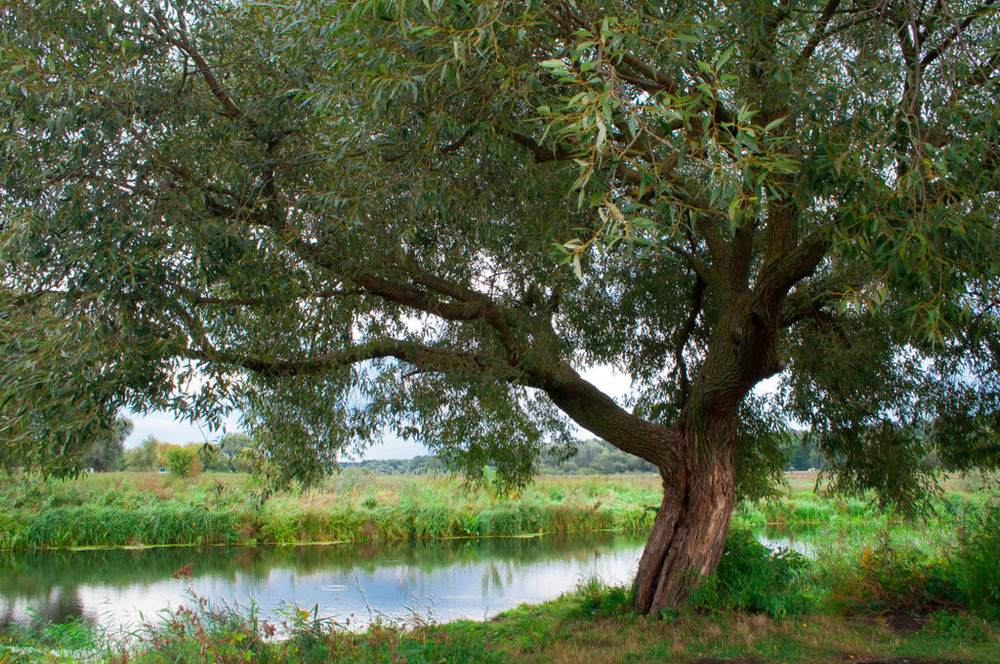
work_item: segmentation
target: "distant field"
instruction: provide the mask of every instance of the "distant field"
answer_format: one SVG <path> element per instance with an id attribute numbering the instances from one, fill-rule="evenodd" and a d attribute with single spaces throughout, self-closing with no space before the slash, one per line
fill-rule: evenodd
<path id="1" fill-rule="evenodd" d="M 946 475 L 941 483 L 941 489 L 946 492 L 977 492 L 998 486 L 999 476 L 993 474 L 971 473 L 966 475 L 956 474 Z M 786 474 L 786 479 L 793 492 L 811 491 L 815 488 L 819 471 L 791 471 Z"/>

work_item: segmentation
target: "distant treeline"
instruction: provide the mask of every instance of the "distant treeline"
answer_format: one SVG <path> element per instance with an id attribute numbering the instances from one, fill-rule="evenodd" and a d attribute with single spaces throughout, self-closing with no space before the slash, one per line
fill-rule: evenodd
<path id="1" fill-rule="evenodd" d="M 803 432 L 793 432 L 793 439 L 786 451 L 788 459 L 788 470 L 799 471 L 818 469 L 823 468 L 823 456 L 813 437 L 805 436 Z"/>
<path id="2" fill-rule="evenodd" d="M 540 471 L 545 474 L 565 475 L 570 474 L 617 474 L 658 473 L 656 467 L 639 458 L 621 451 L 601 439 L 590 439 L 577 443 L 576 452 L 573 456 L 561 462 L 551 454 L 543 456 Z"/>
<path id="3" fill-rule="evenodd" d="M 538 469 L 541 474 L 552 475 L 657 473 L 656 468 L 651 464 L 619 450 L 603 440 L 591 439 L 578 442 L 574 456 L 560 462 L 554 454 L 543 454 Z M 401 475 L 416 475 L 442 473 L 446 470 L 435 456 L 418 456 L 411 459 L 373 460 L 342 464 L 346 467 L 355 467 L 365 469 L 374 474 Z"/>
<path id="4" fill-rule="evenodd" d="M 651 464 L 619 450 L 603 440 L 591 439 L 576 443 L 576 453 L 570 458 L 560 462 L 554 454 L 543 454 L 538 469 L 544 475 L 615 474 L 656 473 L 656 468 Z M 371 460 L 341 464 L 344 466 L 364 469 L 374 474 L 397 475 L 418 475 L 442 473 L 446 470 L 435 456 L 418 456 L 411 459 Z"/>
<path id="5" fill-rule="evenodd" d="M 547 475 L 595 475 L 657 473 L 657 469 L 650 463 L 621 451 L 599 438 L 576 442 L 576 452 L 569 458 L 561 461 L 553 454 L 543 454 L 539 464 L 539 473 Z M 435 456 L 418 456 L 410 459 L 374 460 L 342 464 L 345 466 L 365 469 L 373 474 L 396 475 L 422 475 L 446 472 L 441 463 Z M 822 457 L 816 446 L 797 435 L 786 452 L 789 470 L 807 470 L 822 467 Z"/>
<path id="6" fill-rule="evenodd" d="M 139 447 L 129 450 L 114 449 L 118 454 L 108 454 L 109 458 L 94 470 L 153 470 L 167 467 L 181 475 L 204 470 L 216 472 L 244 472 L 249 469 L 254 443 L 252 438 L 242 434 L 229 434 L 217 445 L 193 443 L 183 448 L 148 437 Z M 656 468 L 650 463 L 621 451 L 601 439 L 590 439 L 577 442 L 575 452 L 568 458 L 561 459 L 554 453 L 543 453 L 538 469 L 542 475 L 598 475 L 656 473 Z M 442 463 L 435 456 L 425 455 L 407 459 L 372 460 L 342 463 L 345 468 L 359 468 L 378 475 L 431 475 L 447 472 Z M 816 446 L 800 435 L 795 435 L 786 452 L 789 470 L 807 470 L 822 467 L 822 457 Z M 186 470 L 178 467 L 184 455 L 191 457 L 193 467 Z"/>
<path id="7" fill-rule="evenodd" d="M 656 467 L 640 458 L 625 453 L 610 444 L 596 438 L 579 441 L 576 445 L 576 453 L 568 459 L 560 462 L 555 454 L 543 454 L 537 470 L 544 475 L 618 475 L 632 473 L 656 473 Z M 445 472 L 445 468 L 437 458 L 432 456 L 419 456 L 411 459 L 395 459 L 364 461 L 342 464 L 346 467 L 362 468 L 374 474 L 385 475 L 426 475 Z"/>
<path id="8" fill-rule="evenodd" d="M 224 436 L 218 444 L 202 443 L 189 443 L 183 446 L 161 441 L 151 435 L 146 437 L 138 447 L 126 450 L 121 445 L 105 448 L 105 457 L 100 465 L 89 464 L 96 472 L 121 470 L 138 471 L 154 471 L 160 469 L 169 469 L 172 473 L 183 476 L 203 471 L 222 472 L 248 472 L 252 462 L 253 438 L 241 433 L 231 433 Z"/>

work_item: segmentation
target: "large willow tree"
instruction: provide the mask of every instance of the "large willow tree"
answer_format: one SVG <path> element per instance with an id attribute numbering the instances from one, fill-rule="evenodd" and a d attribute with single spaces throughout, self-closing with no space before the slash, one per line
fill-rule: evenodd
<path id="1" fill-rule="evenodd" d="M 564 0 L 43 1 L 2 1 L 2 200 L 3 446 L 17 456 L 51 464 L 120 408 L 168 407 L 199 418 L 241 407 L 278 471 L 307 478 L 384 428 L 422 440 L 453 466 L 479 478 L 491 462 L 502 485 L 529 478 L 542 448 L 566 440 L 571 421 L 660 468 L 665 492 L 635 582 L 637 607 L 648 612 L 674 606 L 719 560 L 735 500 L 766 488 L 783 463 L 775 428 L 782 420 L 804 423 L 821 445 L 840 488 L 906 501 L 925 485 L 929 452 L 956 469 L 995 464 L 998 458 L 997 302 L 1000 27 L 995 0 L 740 0 L 727 3 Z M 580 375 L 591 364 L 611 365 L 633 376 L 633 398 L 620 404 Z M 777 375 L 782 387 L 767 403 L 751 396 L 755 384 Z"/>

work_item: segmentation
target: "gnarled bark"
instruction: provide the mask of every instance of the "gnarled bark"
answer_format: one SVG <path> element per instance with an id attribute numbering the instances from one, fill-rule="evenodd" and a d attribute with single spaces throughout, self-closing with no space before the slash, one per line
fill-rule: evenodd
<path id="1" fill-rule="evenodd" d="M 660 469 L 664 476 L 664 496 L 639 564 L 634 586 L 636 608 L 643 613 L 658 613 L 677 606 L 704 577 L 714 572 L 721 558 L 735 501 L 733 456 L 731 441 L 715 441 L 723 444 L 693 455 L 704 459 L 702 463 L 688 463 L 673 469 Z"/>

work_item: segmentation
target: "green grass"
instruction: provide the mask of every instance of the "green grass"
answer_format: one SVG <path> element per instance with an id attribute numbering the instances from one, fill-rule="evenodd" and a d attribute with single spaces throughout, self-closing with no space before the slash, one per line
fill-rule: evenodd
<path id="1" fill-rule="evenodd" d="M 650 527 L 660 494 L 658 476 L 582 477 L 541 477 L 517 497 L 500 497 L 447 476 L 373 476 L 351 468 L 306 491 L 277 493 L 261 505 L 259 489 L 247 475 L 205 473 L 185 480 L 152 473 L 119 473 L 86 475 L 74 480 L 46 480 L 23 476 L 6 477 L 0 484 L 0 550 L 66 547 L 225 544 L 267 544 L 516 535 L 607 530 L 644 533 Z M 855 546 L 888 529 L 904 534 L 909 523 L 912 537 L 931 538 L 955 519 L 982 514 L 986 492 L 972 480 L 952 479 L 943 494 L 932 502 L 934 512 L 911 522 L 866 500 L 830 497 L 813 491 L 815 474 L 790 474 L 786 491 L 776 499 L 740 506 L 733 515 L 734 526 L 804 528 Z"/>
<path id="2" fill-rule="evenodd" d="M 72 480 L 49 480 L 20 476 L 0 483 L 0 503 L 7 507 L 0 515 L 0 550 L 70 547 L 223 544 L 265 544 L 495 536 L 611 530 L 641 532 L 651 527 L 653 512 L 647 507 L 659 504 L 658 477 L 542 478 L 517 497 L 499 497 L 450 477 L 373 477 L 358 471 L 346 471 L 307 491 L 277 493 L 261 505 L 259 488 L 246 476 L 204 474 L 184 480 L 151 473 L 121 473 L 88 475 Z"/>

